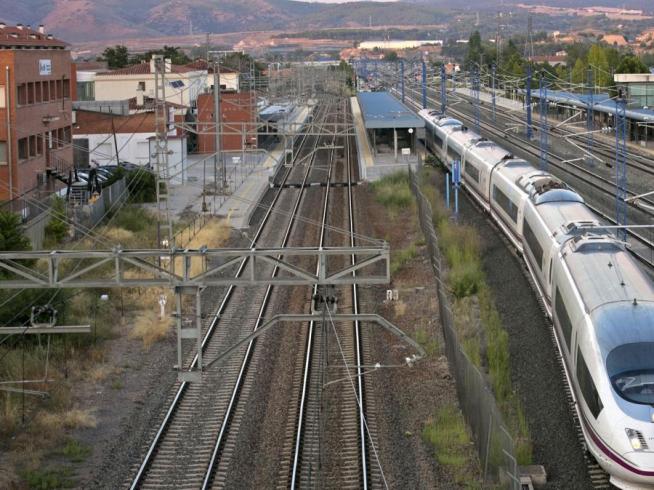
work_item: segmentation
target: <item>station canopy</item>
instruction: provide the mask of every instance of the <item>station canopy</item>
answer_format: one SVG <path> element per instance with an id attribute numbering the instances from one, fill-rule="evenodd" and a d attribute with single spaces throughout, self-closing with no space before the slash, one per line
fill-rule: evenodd
<path id="1" fill-rule="evenodd" d="M 420 128 L 424 127 L 424 121 L 420 118 L 411 110 L 387 92 L 359 92 L 358 99 L 366 129 L 379 129 Z"/>

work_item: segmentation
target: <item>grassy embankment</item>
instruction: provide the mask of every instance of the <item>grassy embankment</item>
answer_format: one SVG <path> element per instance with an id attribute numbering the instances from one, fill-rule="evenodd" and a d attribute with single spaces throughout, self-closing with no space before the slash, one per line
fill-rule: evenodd
<path id="1" fill-rule="evenodd" d="M 480 484 L 478 459 L 473 446 L 471 434 L 466 424 L 462 413 L 454 402 L 444 402 L 423 424 L 422 439 L 433 448 L 435 458 L 447 471 L 456 484 L 465 488 L 477 488 Z M 370 185 L 377 201 L 384 206 L 390 223 L 400 223 L 405 226 L 407 221 L 413 221 L 412 226 L 421 238 L 407 243 L 406 236 L 399 248 L 395 243 L 391 243 L 391 273 L 393 277 L 416 258 L 420 258 L 420 249 L 426 245 L 421 235 L 417 218 L 417 206 L 409 185 L 407 173 L 395 173 Z M 415 340 L 423 346 L 430 358 L 441 354 L 441 348 L 437 338 L 422 328 L 418 328 L 413 333 Z M 400 301 L 395 306 L 395 314 L 401 318 L 407 305 Z M 470 470 L 476 467 L 476 471 Z"/>
<path id="2" fill-rule="evenodd" d="M 75 486 L 75 464 L 84 461 L 93 450 L 70 436 L 75 429 L 93 429 L 98 424 L 93 407 L 83 406 L 76 392 L 82 386 L 105 385 L 112 390 L 122 390 L 125 371 L 138 366 L 118 365 L 110 361 L 111 341 L 125 335 L 142 345 L 145 350 L 168 335 L 174 325 L 170 314 L 174 302 L 171 292 L 153 288 L 108 289 L 104 290 L 61 290 L 53 297 L 54 291 L 40 292 L 26 292 L 4 305 L 3 319 L 19 325 L 29 319 L 29 303 L 41 304 L 50 301 L 59 310 L 57 325 L 91 324 L 91 335 L 54 336 L 49 340 L 43 336 L 12 337 L 0 346 L 0 380 L 43 380 L 39 382 L 27 384 L 25 388 L 47 392 L 47 398 L 27 396 L 23 399 L 22 394 L 0 391 L 0 483 L 0 489 L 14 486 L 44 489 Z M 119 244 L 124 248 L 147 248 L 153 246 L 156 235 L 156 218 L 141 207 L 128 204 L 110 219 L 109 225 L 97 229 L 103 243 Z M 230 233 L 228 223 L 218 220 L 210 220 L 187 245 L 196 249 L 203 245 L 214 247 L 225 245 Z M 58 231 L 49 242 L 50 247 L 84 249 L 107 248 L 90 239 L 66 243 L 60 241 L 68 234 L 60 231 L 61 223 L 54 222 L 50 227 Z M 159 294 L 166 294 L 168 317 L 159 319 Z M 0 294 L 1 303 L 10 299 L 13 291 L 5 291 Z M 50 350 L 47 379 L 45 383 L 45 363 L 48 346 Z M 202 266 L 199 262 L 192 265 L 196 272 Z M 108 301 L 101 300 L 100 294 L 108 294 Z M 106 268 L 95 273 L 107 273 Z"/>
<path id="3" fill-rule="evenodd" d="M 442 197 L 434 185 L 429 184 L 436 170 L 425 167 L 420 175 L 422 191 L 432 204 L 433 220 L 439 240 L 439 247 L 447 266 L 446 283 L 450 291 L 457 335 L 468 357 L 486 374 L 506 423 L 515 440 L 518 464 L 527 464 L 531 463 L 531 441 L 521 402 L 513 391 L 511 380 L 508 335 L 502 325 L 500 317 L 495 307 L 492 292 L 486 282 L 482 264 L 481 242 L 476 230 L 470 226 L 454 223 Z M 373 185 L 378 201 L 388 207 L 414 206 L 407 173 L 390 175 Z M 392 265 L 401 263 L 402 257 L 409 252 L 401 250 L 392 254 Z"/>

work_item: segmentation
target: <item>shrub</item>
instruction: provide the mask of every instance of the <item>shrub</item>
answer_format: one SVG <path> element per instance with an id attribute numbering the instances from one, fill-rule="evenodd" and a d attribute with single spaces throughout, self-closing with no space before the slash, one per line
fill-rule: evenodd
<path id="1" fill-rule="evenodd" d="M 423 439 L 434 447 L 435 457 L 439 463 L 449 470 L 457 483 L 475 487 L 476 477 L 469 470 L 477 460 L 472 450 L 471 438 L 462 414 L 454 404 L 449 404 L 438 409 L 431 423 L 427 424 L 423 430 Z"/>
<path id="2" fill-rule="evenodd" d="M 379 180 L 371 184 L 372 189 L 378 202 L 388 208 L 395 209 L 405 209 L 411 207 L 414 202 L 414 198 L 410 189 L 408 173 L 401 171 L 386 176 Z"/>
<path id="3" fill-rule="evenodd" d="M 44 246 L 47 248 L 51 248 L 60 243 L 67 237 L 69 228 L 68 224 L 65 219 L 66 213 L 65 203 L 63 199 L 57 196 L 53 199 L 51 207 L 50 219 L 45 228 L 45 237 Z"/>
<path id="4" fill-rule="evenodd" d="M 395 274 L 405 266 L 409 262 L 417 256 L 417 250 L 415 244 L 411 244 L 406 248 L 400 250 L 396 252 L 392 252 L 392 255 L 390 267 L 391 274 Z"/>
<path id="5" fill-rule="evenodd" d="M 156 179 L 155 174 L 145 169 L 137 169 L 137 170 L 129 172 L 126 177 L 127 186 L 132 202 L 139 203 L 153 202 L 156 201 Z"/>
<path id="6" fill-rule="evenodd" d="M 135 233 L 142 231 L 156 222 L 153 218 L 150 212 L 143 208 L 136 206 L 125 206 L 117 214 L 112 217 L 112 225 L 129 231 Z"/>

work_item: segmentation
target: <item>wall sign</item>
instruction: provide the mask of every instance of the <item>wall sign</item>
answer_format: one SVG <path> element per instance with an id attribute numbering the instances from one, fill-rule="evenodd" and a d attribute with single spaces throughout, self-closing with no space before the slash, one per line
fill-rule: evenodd
<path id="1" fill-rule="evenodd" d="M 47 59 L 42 59 L 40 60 L 39 61 L 39 74 L 42 76 L 47 76 L 52 74 L 52 64 L 51 60 Z"/>

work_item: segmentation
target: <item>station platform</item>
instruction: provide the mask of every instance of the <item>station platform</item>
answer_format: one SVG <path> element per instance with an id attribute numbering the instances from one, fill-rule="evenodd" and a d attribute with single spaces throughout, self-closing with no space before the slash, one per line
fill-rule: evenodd
<path id="1" fill-rule="evenodd" d="M 424 127 L 424 122 L 410 109 L 389 93 L 385 92 L 362 92 L 351 98 L 351 107 L 357 144 L 359 173 L 361 179 L 367 181 L 375 181 L 386 175 L 405 169 L 410 165 L 418 165 L 422 160 L 422 155 L 418 152 L 417 143 L 417 131 Z"/>
<path id="2" fill-rule="evenodd" d="M 172 185 L 169 200 L 169 206 L 175 220 L 203 213 L 203 201 L 207 213 L 228 219 L 230 226 L 236 229 L 247 229 L 252 215 L 261 199 L 269 187 L 269 177 L 273 175 L 279 165 L 283 163 L 284 155 L 283 144 L 279 143 L 270 151 L 261 149 L 244 152 L 224 152 L 223 156 L 227 171 L 227 193 L 214 193 L 214 182 L 221 179 L 220 166 L 215 171 L 214 155 L 189 155 L 187 159 L 186 182 L 180 185 Z M 306 121 L 311 113 L 311 107 L 301 106 L 295 108 L 286 121 L 290 123 L 301 123 Z"/>

